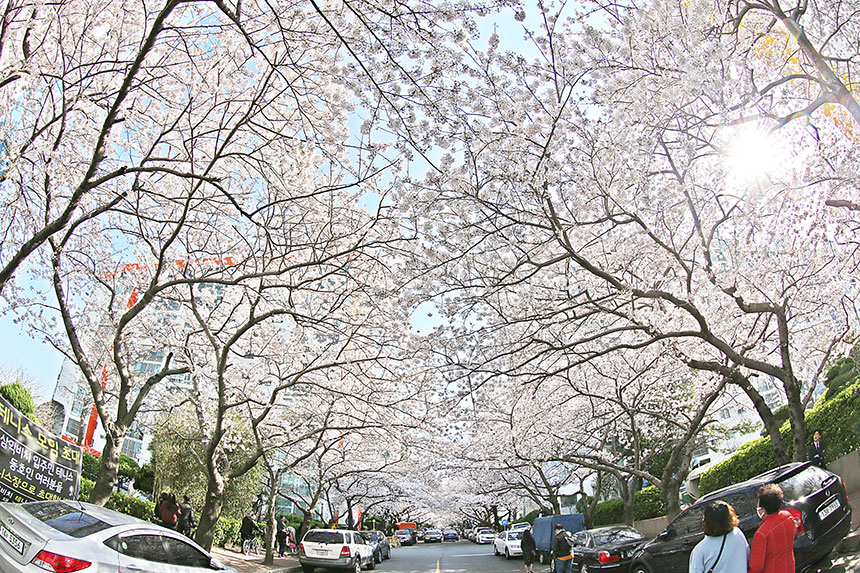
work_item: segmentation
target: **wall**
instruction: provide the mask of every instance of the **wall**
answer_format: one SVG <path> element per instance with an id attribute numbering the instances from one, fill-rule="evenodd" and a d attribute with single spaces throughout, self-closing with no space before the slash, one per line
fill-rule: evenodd
<path id="1" fill-rule="evenodd" d="M 826 469 L 840 476 L 844 481 L 849 494 L 856 492 L 860 489 L 860 450 L 856 450 L 828 464 Z"/>

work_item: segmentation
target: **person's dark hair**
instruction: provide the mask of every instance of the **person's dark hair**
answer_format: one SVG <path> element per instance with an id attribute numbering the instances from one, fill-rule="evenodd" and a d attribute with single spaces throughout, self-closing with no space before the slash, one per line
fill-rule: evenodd
<path id="1" fill-rule="evenodd" d="M 703 516 L 703 525 L 704 533 L 709 536 L 722 536 L 730 532 L 733 528 L 737 526 L 739 521 L 735 512 L 732 506 L 723 501 L 719 500 L 707 504 L 704 509 Z"/>
<path id="2" fill-rule="evenodd" d="M 183 497 L 183 501 L 187 503 L 191 502 L 190 501 L 190 499 L 188 495 L 184 495 Z"/>
<path id="3" fill-rule="evenodd" d="M 767 514 L 772 514 L 777 512 L 781 508 L 784 497 L 782 489 L 776 484 L 768 484 L 761 487 L 758 491 L 759 506 L 763 508 Z"/>
<path id="4" fill-rule="evenodd" d="M 555 529 L 556 531 L 564 529 L 564 527 L 562 524 L 558 523 L 555 525 Z"/>

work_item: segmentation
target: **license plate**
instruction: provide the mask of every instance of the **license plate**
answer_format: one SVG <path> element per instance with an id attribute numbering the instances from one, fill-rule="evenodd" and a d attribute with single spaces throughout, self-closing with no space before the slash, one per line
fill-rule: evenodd
<path id="1" fill-rule="evenodd" d="M 0 537 L 1 537 L 20 553 L 23 555 L 24 551 L 24 541 L 22 540 L 10 531 L 4 526 L 0 523 Z"/>
<path id="2" fill-rule="evenodd" d="M 836 511 L 841 506 L 840 499 L 835 499 L 825 507 L 818 511 L 819 519 L 823 520 L 830 515 Z"/>

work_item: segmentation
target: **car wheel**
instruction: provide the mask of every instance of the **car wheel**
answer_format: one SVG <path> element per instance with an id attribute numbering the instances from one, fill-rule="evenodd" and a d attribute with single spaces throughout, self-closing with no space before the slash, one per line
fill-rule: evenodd
<path id="1" fill-rule="evenodd" d="M 497 548 L 494 543 L 494 545 L 493 548 L 495 557 L 496 556 L 499 556 L 500 554 Z"/>
<path id="2" fill-rule="evenodd" d="M 587 565 L 586 564 L 582 564 L 579 569 L 580 573 L 588 573 L 589 570 Z"/>
<path id="3" fill-rule="evenodd" d="M 360 557 L 354 561 L 352 570 L 353 569 L 354 573 L 360 573 L 362 570 L 361 562 Z"/>
<path id="4" fill-rule="evenodd" d="M 302 568 L 302 572 L 305 573 L 313 573 L 314 569 L 314 567 L 306 565 L 303 565 Z"/>
<path id="5" fill-rule="evenodd" d="M 640 563 L 633 566 L 630 573 L 650 573 L 650 571 L 645 565 Z"/>
<path id="6" fill-rule="evenodd" d="M 555 573 L 556 569 L 556 563 L 555 559 L 551 559 L 550 562 L 550 569 L 551 573 Z"/>
<path id="7" fill-rule="evenodd" d="M 541 565 L 547 564 L 546 563 L 546 556 L 543 552 L 539 552 L 538 556 L 538 560 Z"/>
<path id="8" fill-rule="evenodd" d="M 367 568 L 369 570 L 374 570 L 376 566 L 376 562 L 375 557 L 374 555 L 371 555 L 369 561 L 368 559 Z"/>
<path id="9" fill-rule="evenodd" d="M 508 549 L 506 547 L 504 554 L 505 557 L 508 561 L 511 557 Z"/>

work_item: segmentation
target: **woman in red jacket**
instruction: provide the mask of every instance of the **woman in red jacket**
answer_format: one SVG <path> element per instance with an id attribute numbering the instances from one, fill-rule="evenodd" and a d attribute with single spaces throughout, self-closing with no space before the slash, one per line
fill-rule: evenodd
<path id="1" fill-rule="evenodd" d="M 783 501 L 783 492 L 777 484 L 767 484 L 759 489 L 758 494 L 759 504 L 758 511 L 763 520 L 754 536 L 750 552 L 749 573 L 783 573 L 795 571 L 795 560 L 793 550 L 797 526 L 794 518 L 788 511 L 780 509 Z"/>

